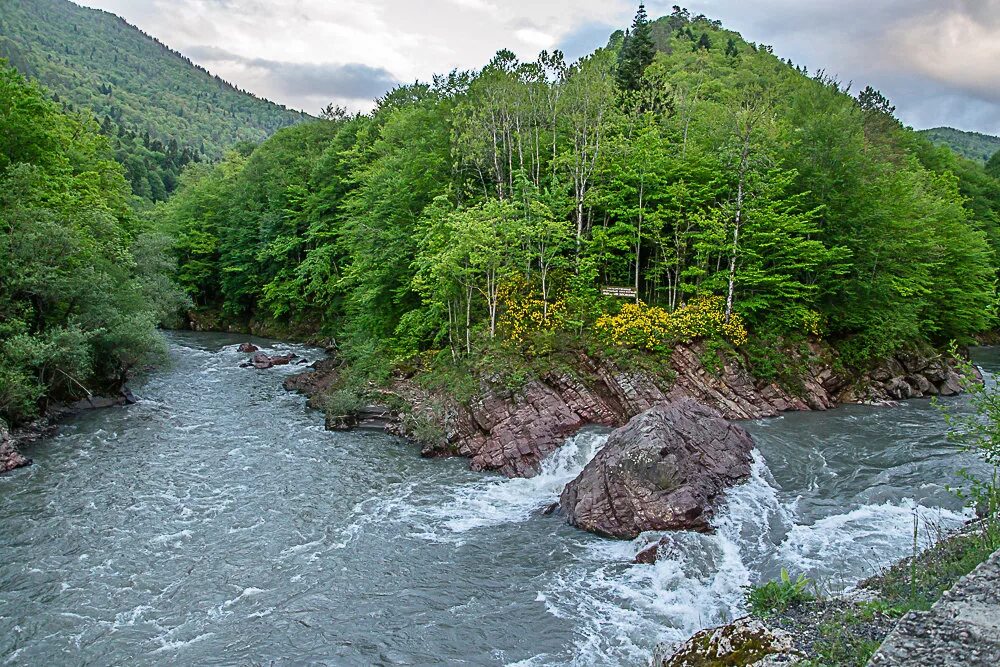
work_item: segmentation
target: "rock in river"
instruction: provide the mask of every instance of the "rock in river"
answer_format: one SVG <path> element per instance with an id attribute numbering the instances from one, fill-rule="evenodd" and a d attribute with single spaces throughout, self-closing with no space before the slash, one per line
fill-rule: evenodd
<path id="1" fill-rule="evenodd" d="M 293 354 L 274 356 L 270 356 L 263 352 L 255 352 L 250 360 L 250 364 L 255 368 L 259 370 L 268 369 L 277 365 L 286 365 L 291 363 L 297 356 Z"/>
<path id="2" fill-rule="evenodd" d="M 728 487 L 749 477 L 753 442 L 745 429 L 724 420 L 718 412 L 691 399 L 682 399 L 674 402 L 656 406 L 632 419 L 627 425 L 613 432 L 602 450 L 561 493 L 560 504 L 570 524 L 597 534 L 631 540 L 644 531 L 655 530 L 687 530 L 709 531 L 714 503 Z"/>

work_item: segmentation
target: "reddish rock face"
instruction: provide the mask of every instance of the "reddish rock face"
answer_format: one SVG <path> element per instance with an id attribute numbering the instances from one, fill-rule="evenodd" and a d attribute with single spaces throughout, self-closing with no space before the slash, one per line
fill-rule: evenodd
<path id="1" fill-rule="evenodd" d="M 728 422 L 717 412 L 691 399 L 656 406 L 632 419 L 628 424 L 612 433 L 606 445 L 575 479 L 566 486 L 560 498 L 561 507 L 570 524 L 599 535 L 632 540 L 644 531 L 683 530 L 708 531 L 715 504 L 727 488 L 749 477 L 753 442 L 745 429 Z"/>
<path id="2" fill-rule="evenodd" d="M 835 354 L 827 344 L 813 342 L 806 349 L 789 352 L 801 372 L 794 393 L 778 384 L 753 378 L 739 358 L 717 358 L 711 370 L 703 363 L 710 353 L 700 344 L 677 346 L 670 359 L 670 368 L 659 374 L 622 368 L 612 360 L 593 358 L 581 353 L 571 362 L 572 371 L 554 370 L 532 380 L 519 389 L 513 391 L 481 377 L 475 398 L 464 405 L 444 391 L 429 391 L 411 378 L 398 378 L 389 391 L 412 408 L 411 418 L 390 423 L 386 429 L 401 436 L 414 436 L 413 424 L 433 424 L 442 435 L 422 442 L 424 456 L 465 456 L 474 470 L 495 471 L 508 476 L 531 476 L 539 472 L 541 460 L 565 442 L 566 437 L 584 425 L 619 426 L 652 406 L 690 397 L 719 411 L 726 419 L 755 419 L 775 416 L 785 411 L 830 409 L 841 403 L 886 401 L 905 395 L 916 397 L 959 392 L 959 378 L 950 361 L 932 353 L 912 354 L 890 359 L 870 373 L 848 379 L 834 370 Z M 316 368 L 297 388 L 312 396 L 312 404 L 322 405 L 321 393 L 329 387 L 336 372 L 332 365 L 325 369 Z"/>
<path id="3" fill-rule="evenodd" d="M 655 542 L 638 552 L 634 559 L 634 563 L 651 565 L 655 563 L 657 559 L 660 545 L 660 542 Z"/>
<path id="4" fill-rule="evenodd" d="M 13 440 L 3 426 L 0 426 L 0 474 L 31 464 L 31 460 L 23 456 L 16 448 Z"/>
<path id="5" fill-rule="evenodd" d="M 288 391 L 300 393 L 308 397 L 310 407 L 322 410 L 324 395 L 339 379 L 339 370 L 342 362 L 335 358 L 327 358 L 314 363 L 305 372 L 285 378 L 282 386 Z"/>

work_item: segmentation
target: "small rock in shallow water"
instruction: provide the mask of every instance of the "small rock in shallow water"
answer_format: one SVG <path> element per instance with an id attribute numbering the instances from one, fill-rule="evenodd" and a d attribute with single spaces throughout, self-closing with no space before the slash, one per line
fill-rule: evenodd
<path id="1" fill-rule="evenodd" d="M 238 351 L 241 353 L 249 354 L 257 352 L 259 349 L 258 347 L 248 342 L 244 342 L 239 346 Z"/>
<path id="2" fill-rule="evenodd" d="M 660 545 L 659 541 L 645 547 L 637 553 L 634 559 L 634 564 L 643 564 L 650 565 L 655 564 L 657 558 Z"/>

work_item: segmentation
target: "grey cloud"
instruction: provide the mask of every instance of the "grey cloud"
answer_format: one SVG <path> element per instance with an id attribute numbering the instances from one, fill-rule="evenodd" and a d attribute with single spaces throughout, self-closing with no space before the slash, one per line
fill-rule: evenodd
<path id="1" fill-rule="evenodd" d="M 557 47 L 565 54 L 567 61 L 571 62 L 594 51 L 595 49 L 606 45 L 612 33 L 621 27 L 600 23 L 588 23 L 578 28 L 561 39 Z"/>
<path id="2" fill-rule="evenodd" d="M 247 58 L 213 46 L 195 46 L 186 50 L 189 56 L 200 62 L 223 62 L 235 63 L 243 67 L 263 72 L 273 91 L 293 96 L 323 97 L 341 99 L 370 100 L 382 95 L 399 83 L 398 79 L 385 68 L 374 67 L 359 63 L 301 63 L 278 61 L 261 58 Z"/>

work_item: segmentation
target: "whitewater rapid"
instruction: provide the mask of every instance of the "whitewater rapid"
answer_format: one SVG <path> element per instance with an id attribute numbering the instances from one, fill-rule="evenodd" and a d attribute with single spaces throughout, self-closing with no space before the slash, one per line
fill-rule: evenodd
<path id="1" fill-rule="evenodd" d="M 918 548 L 930 546 L 942 533 L 960 527 L 972 516 L 968 511 L 920 506 L 912 497 L 880 504 L 865 504 L 807 523 L 797 510 L 799 497 L 788 497 L 777 488 L 761 450 L 754 450 L 750 480 L 730 490 L 713 523 L 715 534 L 647 532 L 632 541 L 589 540 L 575 562 L 553 573 L 552 580 L 538 591 L 538 598 L 553 616 L 582 622 L 581 635 L 574 645 L 574 664 L 643 664 L 651 658 L 650 648 L 659 642 L 677 643 L 700 629 L 727 622 L 746 613 L 745 590 L 751 584 L 777 575 L 782 568 L 810 577 L 825 593 L 837 593 L 850 589 L 859 579 L 912 552 L 914 523 L 918 522 Z M 564 485 L 576 477 L 607 442 L 607 432 L 585 431 L 568 439 L 543 465 L 537 477 L 470 484 L 453 489 L 450 498 L 427 514 L 435 530 L 422 533 L 426 539 L 447 541 L 475 529 L 500 529 L 507 524 L 527 521 L 557 501 Z M 666 537 L 655 565 L 631 565 L 634 556 L 646 546 Z M 510 665 L 548 665 L 553 656 L 540 654 Z"/>

